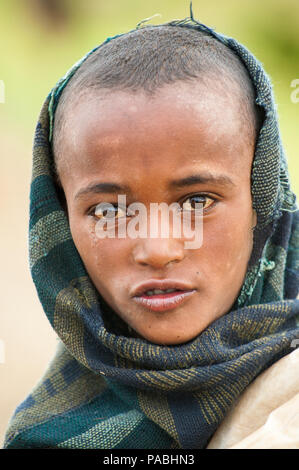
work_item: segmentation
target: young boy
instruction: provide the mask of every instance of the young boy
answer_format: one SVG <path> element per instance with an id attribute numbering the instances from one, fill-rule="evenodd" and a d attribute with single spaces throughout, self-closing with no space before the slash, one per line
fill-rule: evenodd
<path id="1" fill-rule="evenodd" d="M 280 139 L 270 82 L 256 59 L 236 41 L 219 34 L 191 19 L 164 25 L 143 27 L 108 40 L 77 63 L 52 91 L 43 108 L 36 132 L 31 193 L 30 239 L 30 258 L 33 278 L 46 314 L 61 340 L 60 349 L 42 380 L 29 397 L 17 409 L 6 435 L 5 447 L 25 448 L 206 448 L 220 424 L 257 376 L 290 353 L 298 336 L 298 251 L 298 214 L 289 183 L 286 163 Z M 154 218 L 151 211 L 155 204 L 176 208 L 172 217 L 158 210 Z M 172 230 L 179 221 L 188 230 L 175 237 Z M 161 236 L 161 219 L 169 224 L 170 236 Z M 186 244 L 196 238 L 201 229 L 203 237 L 198 245 Z M 148 222 L 153 231 L 140 234 Z"/>

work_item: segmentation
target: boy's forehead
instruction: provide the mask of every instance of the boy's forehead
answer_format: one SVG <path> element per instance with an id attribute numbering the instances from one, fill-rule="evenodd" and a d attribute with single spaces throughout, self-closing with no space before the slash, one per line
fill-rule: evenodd
<path id="1" fill-rule="evenodd" d="M 99 135 L 118 130 L 119 135 L 127 129 L 129 135 L 135 131 L 131 126 L 146 123 L 146 133 L 150 132 L 155 128 L 155 124 L 162 121 L 171 128 L 177 123 L 189 119 L 189 127 L 194 121 L 194 126 L 201 125 L 208 125 L 215 138 L 221 133 L 232 134 L 237 130 L 242 130 L 243 119 L 239 93 L 236 89 L 231 88 L 229 91 L 220 86 L 209 86 L 203 83 L 193 83 L 179 82 L 170 86 L 165 86 L 151 95 L 143 91 L 133 92 L 126 90 L 121 91 L 103 90 L 82 95 L 72 104 L 71 111 L 67 115 L 65 137 L 75 141 L 75 133 L 82 137 L 89 133 L 96 131 Z M 253 127 L 253 123 L 248 120 L 246 122 L 248 128 Z M 119 127 L 115 126 L 117 122 Z"/>
<path id="2" fill-rule="evenodd" d="M 156 179 L 166 175 L 165 167 L 168 173 L 184 172 L 188 176 L 197 169 L 205 173 L 213 171 L 218 174 L 223 174 L 238 173 L 245 169 L 248 180 L 253 153 L 254 138 L 251 143 L 244 139 L 241 120 L 239 118 L 239 105 L 235 96 L 207 88 L 190 86 L 190 84 L 178 84 L 159 91 L 153 97 L 143 93 L 131 93 L 127 91 L 95 93 L 90 94 L 77 100 L 66 126 L 62 161 L 63 174 L 67 169 L 68 183 L 75 181 L 76 191 L 96 179 L 95 174 L 107 181 L 119 179 L 125 180 L 133 185 L 140 179 L 152 178 L 158 170 Z M 241 153 L 247 154 L 242 158 Z"/>
<path id="3" fill-rule="evenodd" d="M 153 95 L 142 92 L 118 91 L 105 90 L 100 92 L 94 92 L 78 97 L 67 117 L 63 141 L 62 162 L 59 162 L 59 169 L 66 165 L 69 169 L 81 166 L 90 167 L 91 172 L 95 161 L 95 154 L 100 158 L 102 166 L 112 169 L 116 166 L 130 163 L 135 166 L 140 164 L 149 166 L 156 161 L 156 152 L 161 152 L 160 158 L 168 159 L 171 165 L 171 149 L 175 152 L 180 148 L 182 165 L 188 158 L 188 152 L 193 158 L 195 149 L 201 146 L 201 154 L 204 149 L 209 157 L 213 159 L 213 153 L 221 144 L 224 155 L 237 149 L 241 153 L 246 153 L 246 146 L 251 151 L 254 145 L 254 133 L 250 131 L 250 122 L 244 120 L 240 115 L 240 106 L 237 95 L 237 90 L 227 92 L 218 86 L 211 87 L 201 83 L 188 83 L 182 82 L 163 87 Z M 137 159 L 138 149 L 144 158 Z M 119 160 L 126 154 L 126 163 Z M 248 138 L 252 134 L 252 139 Z"/>

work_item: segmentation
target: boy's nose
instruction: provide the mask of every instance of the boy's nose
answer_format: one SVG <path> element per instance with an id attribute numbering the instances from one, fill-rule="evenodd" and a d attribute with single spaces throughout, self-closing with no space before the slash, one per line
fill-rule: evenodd
<path id="1" fill-rule="evenodd" d="M 162 268 L 171 262 L 180 262 L 184 257 L 184 244 L 179 239 L 169 238 L 155 238 L 153 239 L 149 238 L 139 239 L 134 248 L 133 253 L 134 261 L 139 264 L 144 265 L 149 265 L 156 268 Z"/>

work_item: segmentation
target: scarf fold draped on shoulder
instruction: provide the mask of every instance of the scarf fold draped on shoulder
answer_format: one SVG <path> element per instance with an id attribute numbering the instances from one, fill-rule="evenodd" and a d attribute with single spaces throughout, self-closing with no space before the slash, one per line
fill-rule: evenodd
<path id="1" fill-rule="evenodd" d="M 271 83 L 258 60 L 243 46 L 234 39 L 221 35 L 191 18 L 168 24 L 207 32 L 233 50 L 245 64 L 256 91 L 256 103 L 264 109 L 265 118 L 258 138 L 252 172 L 252 197 L 258 220 L 254 235 L 254 246 L 244 283 L 232 310 L 212 323 L 197 337 L 186 344 L 174 346 L 161 346 L 130 336 L 129 331 L 118 330 L 107 323 L 106 319 L 115 315 L 105 303 L 93 285 L 73 242 L 66 214 L 59 200 L 53 169 L 51 139 L 55 110 L 62 90 L 82 63 L 96 48 L 83 57 L 55 86 L 44 103 L 36 129 L 33 153 L 33 167 L 30 198 L 30 266 L 33 279 L 44 310 L 60 341 L 58 349 L 44 376 L 23 403 L 18 406 L 7 428 L 4 448 L 56 448 L 150 449 L 169 448 L 198 449 L 205 448 L 213 434 L 243 391 L 259 374 L 292 350 L 292 340 L 299 339 L 298 260 L 298 213 L 294 195 L 291 191 L 286 159 L 281 141 Z"/>

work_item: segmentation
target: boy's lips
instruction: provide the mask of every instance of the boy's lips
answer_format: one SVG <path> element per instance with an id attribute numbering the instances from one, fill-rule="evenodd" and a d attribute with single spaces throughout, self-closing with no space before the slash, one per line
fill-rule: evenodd
<path id="1" fill-rule="evenodd" d="M 180 281 L 170 280 L 165 280 L 149 280 L 137 286 L 133 291 L 132 296 L 133 300 L 147 308 L 154 311 L 164 311 L 174 309 L 197 290 Z M 171 288 L 172 292 L 164 292 Z"/>

